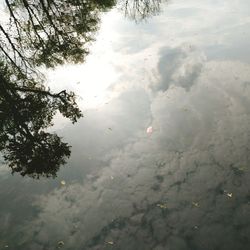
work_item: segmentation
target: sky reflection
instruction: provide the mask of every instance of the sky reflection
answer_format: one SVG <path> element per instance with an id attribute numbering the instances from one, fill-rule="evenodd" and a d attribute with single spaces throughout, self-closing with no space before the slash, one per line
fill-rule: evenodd
<path id="1" fill-rule="evenodd" d="M 67 166 L 60 172 L 57 180 L 38 183 L 17 177 L 14 182 L 26 189 L 38 187 L 31 192 L 33 197 L 19 197 L 19 193 L 0 193 L 1 197 L 12 197 L 16 204 L 26 204 L 34 213 L 25 216 L 25 209 L 19 209 L 24 218 L 14 230 L 13 222 L 17 212 L 14 208 L 11 213 L 1 213 L 4 222 L 0 227 L 7 239 L 17 237 L 16 245 L 21 249 L 54 249 L 61 240 L 65 241 L 64 249 L 150 249 L 158 250 L 169 249 L 215 249 L 236 250 L 245 249 L 249 243 L 250 193 L 249 186 L 250 108 L 250 71 L 248 46 L 249 30 L 249 3 L 245 1 L 207 1 L 184 0 L 163 3 L 161 14 L 137 25 L 132 21 L 124 18 L 117 9 L 105 14 L 100 31 L 85 64 L 76 66 L 63 66 L 47 74 L 53 88 L 58 89 L 67 88 L 76 92 L 85 116 L 74 126 L 62 122 L 60 116 L 56 122 L 56 128 L 60 128 L 59 132 L 72 146 L 72 156 Z M 150 125 L 154 128 L 150 136 L 145 131 Z M 12 184 L 3 181 L 1 185 L 7 187 Z M 66 181 L 65 187 L 59 184 L 62 179 Z M 7 238 L 9 231 L 15 231 Z"/>

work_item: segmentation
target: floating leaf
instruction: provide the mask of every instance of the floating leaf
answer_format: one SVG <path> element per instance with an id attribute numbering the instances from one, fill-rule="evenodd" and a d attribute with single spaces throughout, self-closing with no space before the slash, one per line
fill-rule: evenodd
<path id="1" fill-rule="evenodd" d="M 106 244 L 113 245 L 114 245 L 114 242 L 112 241 L 106 241 Z"/>
<path id="2" fill-rule="evenodd" d="M 66 185 L 66 182 L 63 180 L 60 182 L 62 186 Z"/>
<path id="3" fill-rule="evenodd" d="M 199 207 L 199 203 L 197 202 L 192 202 L 192 205 L 196 207 Z"/>
<path id="4" fill-rule="evenodd" d="M 157 204 L 156 206 L 161 208 L 162 209 L 166 209 L 167 207 L 167 205 L 165 204 Z"/>
<path id="5" fill-rule="evenodd" d="M 151 126 L 147 128 L 147 131 L 146 129 L 147 134 L 152 134 L 153 130 L 153 127 Z"/>
<path id="6" fill-rule="evenodd" d="M 66 244 L 62 241 L 58 241 L 57 245 L 58 243 L 58 248 L 60 248 Z"/>

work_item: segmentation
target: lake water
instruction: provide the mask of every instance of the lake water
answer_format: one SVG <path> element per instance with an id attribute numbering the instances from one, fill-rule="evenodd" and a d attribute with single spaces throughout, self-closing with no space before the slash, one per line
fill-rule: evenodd
<path id="1" fill-rule="evenodd" d="M 10 169 L 3 163 L 0 168 L 0 249 L 27 250 L 77 249 L 104 250 L 109 249 L 126 250 L 245 250 L 250 248 L 250 53 L 249 47 L 250 35 L 250 2 L 246 0 L 173 0 L 161 3 L 150 0 L 151 12 L 142 21 L 139 13 L 131 13 L 125 17 L 121 5 L 102 15 L 100 29 L 90 49 L 91 53 L 82 65 L 67 65 L 46 72 L 51 89 L 58 90 L 65 88 L 78 94 L 78 102 L 85 116 L 74 125 L 57 115 L 55 125 L 51 130 L 56 132 L 71 145 L 72 154 L 66 165 L 61 167 L 56 179 L 42 178 L 38 180 L 16 174 L 12 175 Z"/>

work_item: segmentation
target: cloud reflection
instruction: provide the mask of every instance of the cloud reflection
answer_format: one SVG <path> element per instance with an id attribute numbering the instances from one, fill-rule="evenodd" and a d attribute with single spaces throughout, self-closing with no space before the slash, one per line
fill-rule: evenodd
<path id="1" fill-rule="evenodd" d="M 249 244 L 249 216 L 250 193 L 248 185 L 250 176 L 249 165 L 250 105 L 250 66 L 238 56 L 243 54 L 247 58 L 247 46 L 243 46 L 236 58 L 221 52 L 221 47 L 237 52 L 244 37 L 238 27 L 246 30 L 249 10 L 247 0 L 240 3 L 223 1 L 219 3 L 211 0 L 205 2 L 189 1 L 172 2 L 163 16 L 151 20 L 150 24 L 134 28 L 118 19 L 113 22 L 112 28 L 119 30 L 119 40 L 115 35 L 112 46 L 116 48 L 116 54 L 110 54 L 116 69 L 120 75 L 108 88 L 115 93 L 107 105 L 103 105 L 97 110 L 92 109 L 86 112 L 86 116 L 75 132 L 66 127 L 63 132 L 72 140 L 73 149 L 73 157 L 70 163 L 73 170 L 65 186 L 43 195 L 37 195 L 33 207 L 37 213 L 30 220 L 18 225 L 16 241 L 20 249 L 55 249 L 59 240 L 65 241 L 64 249 L 150 249 L 158 250 L 173 249 L 203 249 L 242 250 Z M 137 50 L 129 49 L 135 46 L 135 38 L 128 45 L 127 36 L 138 37 L 142 28 L 144 33 L 137 42 Z M 87 175 L 84 180 L 76 183 L 71 178 L 74 172 L 78 175 Z M 150 137 L 145 133 L 148 126 L 153 126 L 153 132 Z M 113 247 L 106 242 L 114 242 Z M 9 220 L 7 215 L 3 221 Z"/>
<path id="2" fill-rule="evenodd" d="M 245 83 L 250 77 L 250 66 L 243 63 L 227 61 L 223 62 L 209 61 L 203 63 L 199 76 L 195 77 L 196 84 L 187 92 L 183 86 L 177 84 L 175 88 L 160 89 L 153 99 L 149 108 L 152 118 L 152 126 L 156 129 L 150 138 L 146 136 L 144 130 L 138 130 L 135 142 L 129 142 L 120 149 L 114 150 L 109 156 L 109 163 L 96 173 L 96 177 L 87 181 L 83 184 L 74 184 L 58 189 L 47 195 L 43 195 L 35 204 L 40 211 L 38 217 L 19 230 L 27 232 L 25 242 L 32 238 L 35 245 L 41 247 L 47 242 L 47 249 L 53 249 L 57 241 L 64 239 L 66 249 L 108 249 L 107 242 L 113 241 L 117 249 L 164 249 L 168 248 L 189 249 L 191 245 L 196 249 L 207 249 L 224 246 L 220 249 L 235 249 L 236 243 L 239 250 L 245 243 L 241 241 L 248 227 L 244 219 L 248 216 L 249 189 L 243 183 L 249 179 L 248 158 L 250 114 L 248 110 L 249 104 L 250 89 Z M 241 176 L 236 174 L 235 169 L 239 169 L 244 166 Z M 229 198 L 225 192 L 232 192 L 233 197 Z M 162 203 L 166 204 L 166 209 L 158 207 Z M 182 66 L 178 66 L 176 74 L 182 70 Z M 186 74 L 182 78 L 190 79 L 190 75 Z M 121 104 L 127 106 L 126 97 Z M 229 236 L 225 238 L 222 234 L 223 230 Z M 163 73 L 160 80 L 164 81 Z M 166 73 L 166 80 L 170 78 Z M 239 229 L 235 234 L 235 227 Z"/>

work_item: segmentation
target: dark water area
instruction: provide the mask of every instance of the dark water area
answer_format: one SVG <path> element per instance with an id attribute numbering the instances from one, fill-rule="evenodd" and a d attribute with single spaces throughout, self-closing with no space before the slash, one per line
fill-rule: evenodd
<path id="1" fill-rule="evenodd" d="M 145 18 L 134 12 L 124 13 L 123 3 L 102 14 L 100 26 L 85 63 L 77 65 L 65 65 L 46 72 L 50 88 L 54 90 L 66 89 L 76 92 L 78 105 L 83 111 L 84 117 L 74 124 L 59 115 L 54 120 L 54 125 L 50 130 L 55 132 L 71 145 L 71 155 L 66 164 L 60 167 L 56 179 L 43 177 L 37 180 L 17 173 L 12 175 L 10 169 L 2 159 L 0 167 L 0 249 L 25 250 L 79 249 L 100 250 L 112 249 L 123 250 L 243 250 L 250 249 L 250 52 L 249 48 L 250 32 L 250 2 L 245 0 L 220 1 L 212 0 L 172 0 L 165 2 L 151 2 L 152 10 Z"/>

